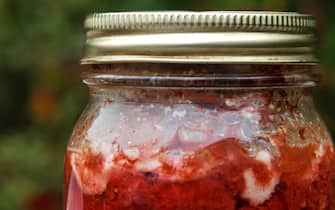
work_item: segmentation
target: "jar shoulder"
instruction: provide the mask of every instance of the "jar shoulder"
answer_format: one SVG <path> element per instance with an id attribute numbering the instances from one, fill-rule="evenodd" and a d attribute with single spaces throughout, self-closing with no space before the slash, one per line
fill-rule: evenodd
<path id="1" fill-rule="evenodd" d="M 189 99 L 181 101 L 161 102 L 147 100 L 135 101 L 114 101 L 105 96 L 87 107 L 78 121 L 71 138 L 69 147 L 88 147 L 98 151 L 106 149 L 107 145 L 124 149 L 131 147 L 144 145 L 152 150 L 159 150 L 163 148 L 181 147 L 190 148 L 194 150 L 224 139 L 234 138 L 239 140 L 242 144 L 255 144 L 259 141 L 269 141 L 272 135 L 279 134 L 284 135 L 288 144 L 295 145 L 306 145 L 318 142 L 330 142 L 331 138 L 322 120 L 314 106 L 311 96 L 298 95 L 276 96 L 275 93 L 256 92 L 254 93 L 233 95 L 229 94 L 207 95 L 203 98 L 188 95 Z"/>

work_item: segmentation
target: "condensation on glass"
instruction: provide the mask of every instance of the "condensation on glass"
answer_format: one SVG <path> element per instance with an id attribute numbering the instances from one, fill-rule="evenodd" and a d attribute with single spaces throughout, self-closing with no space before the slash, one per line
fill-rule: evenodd
<path id="1" fill-rule="evenodd" d="M 318 82 L 317 60 L 313 54 L 315 21 L 311 16 L 295 13 L 267 12 L 137 12 L 92 14 L 86 20 L 87 38 L 85 54 L 81 62 L 90 67 L 83 75 L 83 82 L 89 86 L 90 100 L 74 129 L 68 145 L 65 162 L 65 210 L 257 210 L 325 210 L 334 209 L 334 151 L 331 138 L 314 105 L 310 91 Z"/>

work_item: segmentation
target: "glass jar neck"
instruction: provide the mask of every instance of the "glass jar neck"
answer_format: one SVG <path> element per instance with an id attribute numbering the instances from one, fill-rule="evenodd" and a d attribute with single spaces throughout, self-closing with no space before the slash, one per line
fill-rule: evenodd
<path id="1" fill-rule="evenodd" d="M 109 86 L 113 87 L 117 86 L 150 87 L 158 88 L 179 89 L 248 89 L 252 88 L 256 89 L 279 88 L 313 87 L 319 82 L 319 73 L 315 65 L 289 65 L 279 64 L 275 65 L 257 64 L 248 65 L 210 64 L 164 64 L 160 63 L 152 64 L 129 64 L 102 64 L 91 65 L 91 69 L 83 74 L 84 82 L 90 86 Z"/>
<path id="2" fill-rule="evenodd" d="M 161 104 L 165 106 L 172 106 L 176 104 L 197 104 L 207 109 L 222 108 L 230 110 L 238 110 L 247 107 L 256 107 L 275 106 L 279 103 L 285 105 L 285 109 L 296 110 L 301 102 L 307 100 L 312 102 L 312 97 L 307 88 L 263 89 L 234 89 L 230 90 L 226 89 L 172 89 L 162 88 L 132 87 L 90 86 L 90 93 L 91 103 L 107 105 L 113 103 L 124 103 L 144 105 L 145 106 L 153 104 Z"/>

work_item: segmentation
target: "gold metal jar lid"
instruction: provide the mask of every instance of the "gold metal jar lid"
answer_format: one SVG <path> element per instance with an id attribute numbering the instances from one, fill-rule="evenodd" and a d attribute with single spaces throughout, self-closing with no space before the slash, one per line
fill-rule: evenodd
<path id="1" fill-rule="evenodd" d="M 319 62 L 314 55 L 315 30 L 316 22 L 313 16 L 290 12 L 264 12 L 242 11 L 210 11 L 206 12 L 174 11 L 159 11 L 155 12 L 131 12 L 97 13 L 88 16 L 85 21 L 85 28 L 87 32 L 87 37 L 84 56 L 81 60 L 83 64 L 108 63 L 132 63 L 136 62 L 155 63 L 255 63 L 261 64 L 274 63 L 314 63 Z"/>

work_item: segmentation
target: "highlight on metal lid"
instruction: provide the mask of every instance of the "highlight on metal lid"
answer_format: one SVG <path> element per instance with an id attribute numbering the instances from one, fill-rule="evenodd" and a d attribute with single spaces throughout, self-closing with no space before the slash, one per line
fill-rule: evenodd
<path id="1" fill-rule="evenodd" d="M 87 39 L 85 47 L 85 54 L 82 60 L 82 64 L 107 63 L 133 63 L 137 62 L 152 63 L 257 63 L 318 63 L 314 55 L 314 50 L 316 21 L 312 16 L 293 12 L 230 11 L 205 11 L 201 12 L 181 11 L 156 11 L 154 12 L 127 12 L 97 13 L 89 15 L 86 19 L 84 26 L 87 31 Z"/>

